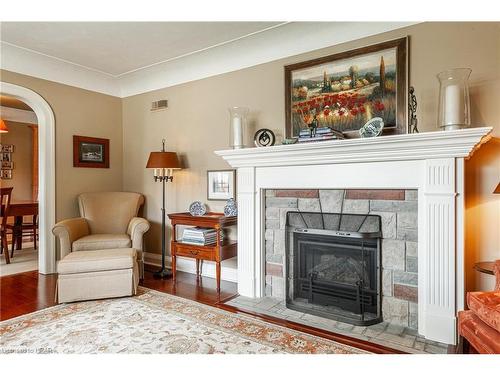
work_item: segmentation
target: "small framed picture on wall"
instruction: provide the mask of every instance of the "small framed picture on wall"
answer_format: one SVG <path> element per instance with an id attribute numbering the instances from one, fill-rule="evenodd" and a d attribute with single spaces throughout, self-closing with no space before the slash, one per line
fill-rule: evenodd
<path id="1" fill-rule="evenodd" d="M 13 169 L 14 167 L 14 165 L 12 161 L 2 161 L 1 164 L 1 168 L 4 169 Z"/>
<path id="2" fill-rule="evenodd" d="M 2 152 L 1 156 L 1 160 L 2 162 L 6 161 L 7 162 L 11 162 L 12 160 L 12 153 L 8 152 Z"/>
<path id="3" fill-rule="evenodd" d="M 109 139 L 96 138 L 92 137 L 88 137 L 73 135 L 73 167 L 94 168 L 109 168 Z"/>
<path id="4" fill-rule="evenodd" d="M 15 152 L 14 151 L 14 147 L 16 147 L 12 144 L 8 144 L 6 145 L 2 145 L 1 150 L 2 148 L 2 152 L 9 153 Z"/>
<path id="5" fill-rule="evenodd" d="M 2 180 L 3 179 L 12 179 L 12 170 L 8 169 L 9 170 L 5 169 L 6 170 L 1 170 L 0 175 Z"/>
<path id="6" fill-rule="evenodd" d="M 208 170 L 207 173 L 207 200 L 227 200 L 231 198 L 235 199 L 236 189 L 236 175 L 235 170 Z"/>

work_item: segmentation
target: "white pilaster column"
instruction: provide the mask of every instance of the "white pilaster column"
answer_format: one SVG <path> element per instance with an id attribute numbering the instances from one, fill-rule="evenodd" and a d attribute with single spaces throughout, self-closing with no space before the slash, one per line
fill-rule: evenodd
<path id="1" fill-rule="evenodd" d="M 424 204 L 424 229 L 426 236 L 420 240 L 419 251 L 420 262 L 425 268 L 419 267 L 419 295 L 423 300 L 418 299 L 422 313 L 424 327 L 419 327 L 419 332 L 423 331 L 426 338 L 444 343 L 455 344 L 456 338 L 456 229 L 455 213 L 456 207 L 456 182 L 455 177 L 456 169 L 454 157 L 445 159 L 427 159 L 425 165 Z"/>
<path id="2" fill-rule="evenodd" d="M 256 282 L 255 278 L 256 266 L 255 235 L 256 196 L 255 183 L 255 167 L 244 167 L 237 170 L 237 180 L 238 226 L 238 254 L 237 258 L 238 266 L 238 293 L 242 296 L 253 298 L 257 297 L 256 286 Z"/>

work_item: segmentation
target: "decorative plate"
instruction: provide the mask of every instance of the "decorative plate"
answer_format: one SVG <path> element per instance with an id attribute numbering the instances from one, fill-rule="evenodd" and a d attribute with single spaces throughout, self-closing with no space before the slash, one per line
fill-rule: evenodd
<path id="1" fill-rule="evenodd" d="M 230 198 L 227 202 L 225 207 L 224 208 L 224 215 L 227 217 L 237 216 L 237 206 L 235 200 L 232 198 Z"/>
<path id="2" fill-rule="evenodd" d="M 264 129 L 260 129 L 255 133 L 254 138 L 254 144 L 258 147 L 265 147 L 272 146 L 275 144 L 276 138 L 274 132 L 268 129 L 262 128 Z"/>
<path id="3" fill-rule="evenodd" d="M 383 119 L 379 117 L 375 117 L 371 119 L 363 126 L 363 127 L 359 129 L 359 133 L 362 138 L 375 137 L 381 134 L 382 130 L 383 130 L 384 124 Z"/>
<path id="4" fill-rule="evenodd" d="M 192 216 L 202 216 L 206 214 L 207 210 L 206 205 L 199 201 L 195 201 L 191 203 L 189 207 L 189 211 Z"/>

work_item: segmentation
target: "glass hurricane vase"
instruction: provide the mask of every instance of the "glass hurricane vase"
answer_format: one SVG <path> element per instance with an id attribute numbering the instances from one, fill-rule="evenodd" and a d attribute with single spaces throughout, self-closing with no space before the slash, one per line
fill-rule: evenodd
<path id="1" fill-rule="evenodd" d="M 444 71 L 437 75 L 440 84 L 439 97 L 438 122 L 438 126 L 446 130 L 455 130 L 469 127 L 471 122 L 470 118 L 469 79 L 472 70 L 468 68 L 457 68 Z"/>

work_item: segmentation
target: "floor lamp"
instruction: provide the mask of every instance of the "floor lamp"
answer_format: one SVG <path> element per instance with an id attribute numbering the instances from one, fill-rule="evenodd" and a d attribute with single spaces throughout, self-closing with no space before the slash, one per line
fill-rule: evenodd
<path id="1" fill-rule="evenodd" d="M 166 269 L 165 265 L 166 247 L 165 228 L 166 212 L 165 208 L 166 202 L 166 182 L 173 182 L 173 170 L 182 169 L 177 154 L 174 152 L 167 152 L 165 149 L 165 138 L 162 141 L 162 151 L 156 152 L 151 152 L 147 163 L 146 168 L 154 168 L 154 182 L 162 182 L 162 225 L 161 229 L 162 237 L 162 260 L 161 269 L 153 274 L 155 278 L 166 278 L 171 276 L 171 272 Z"/>

